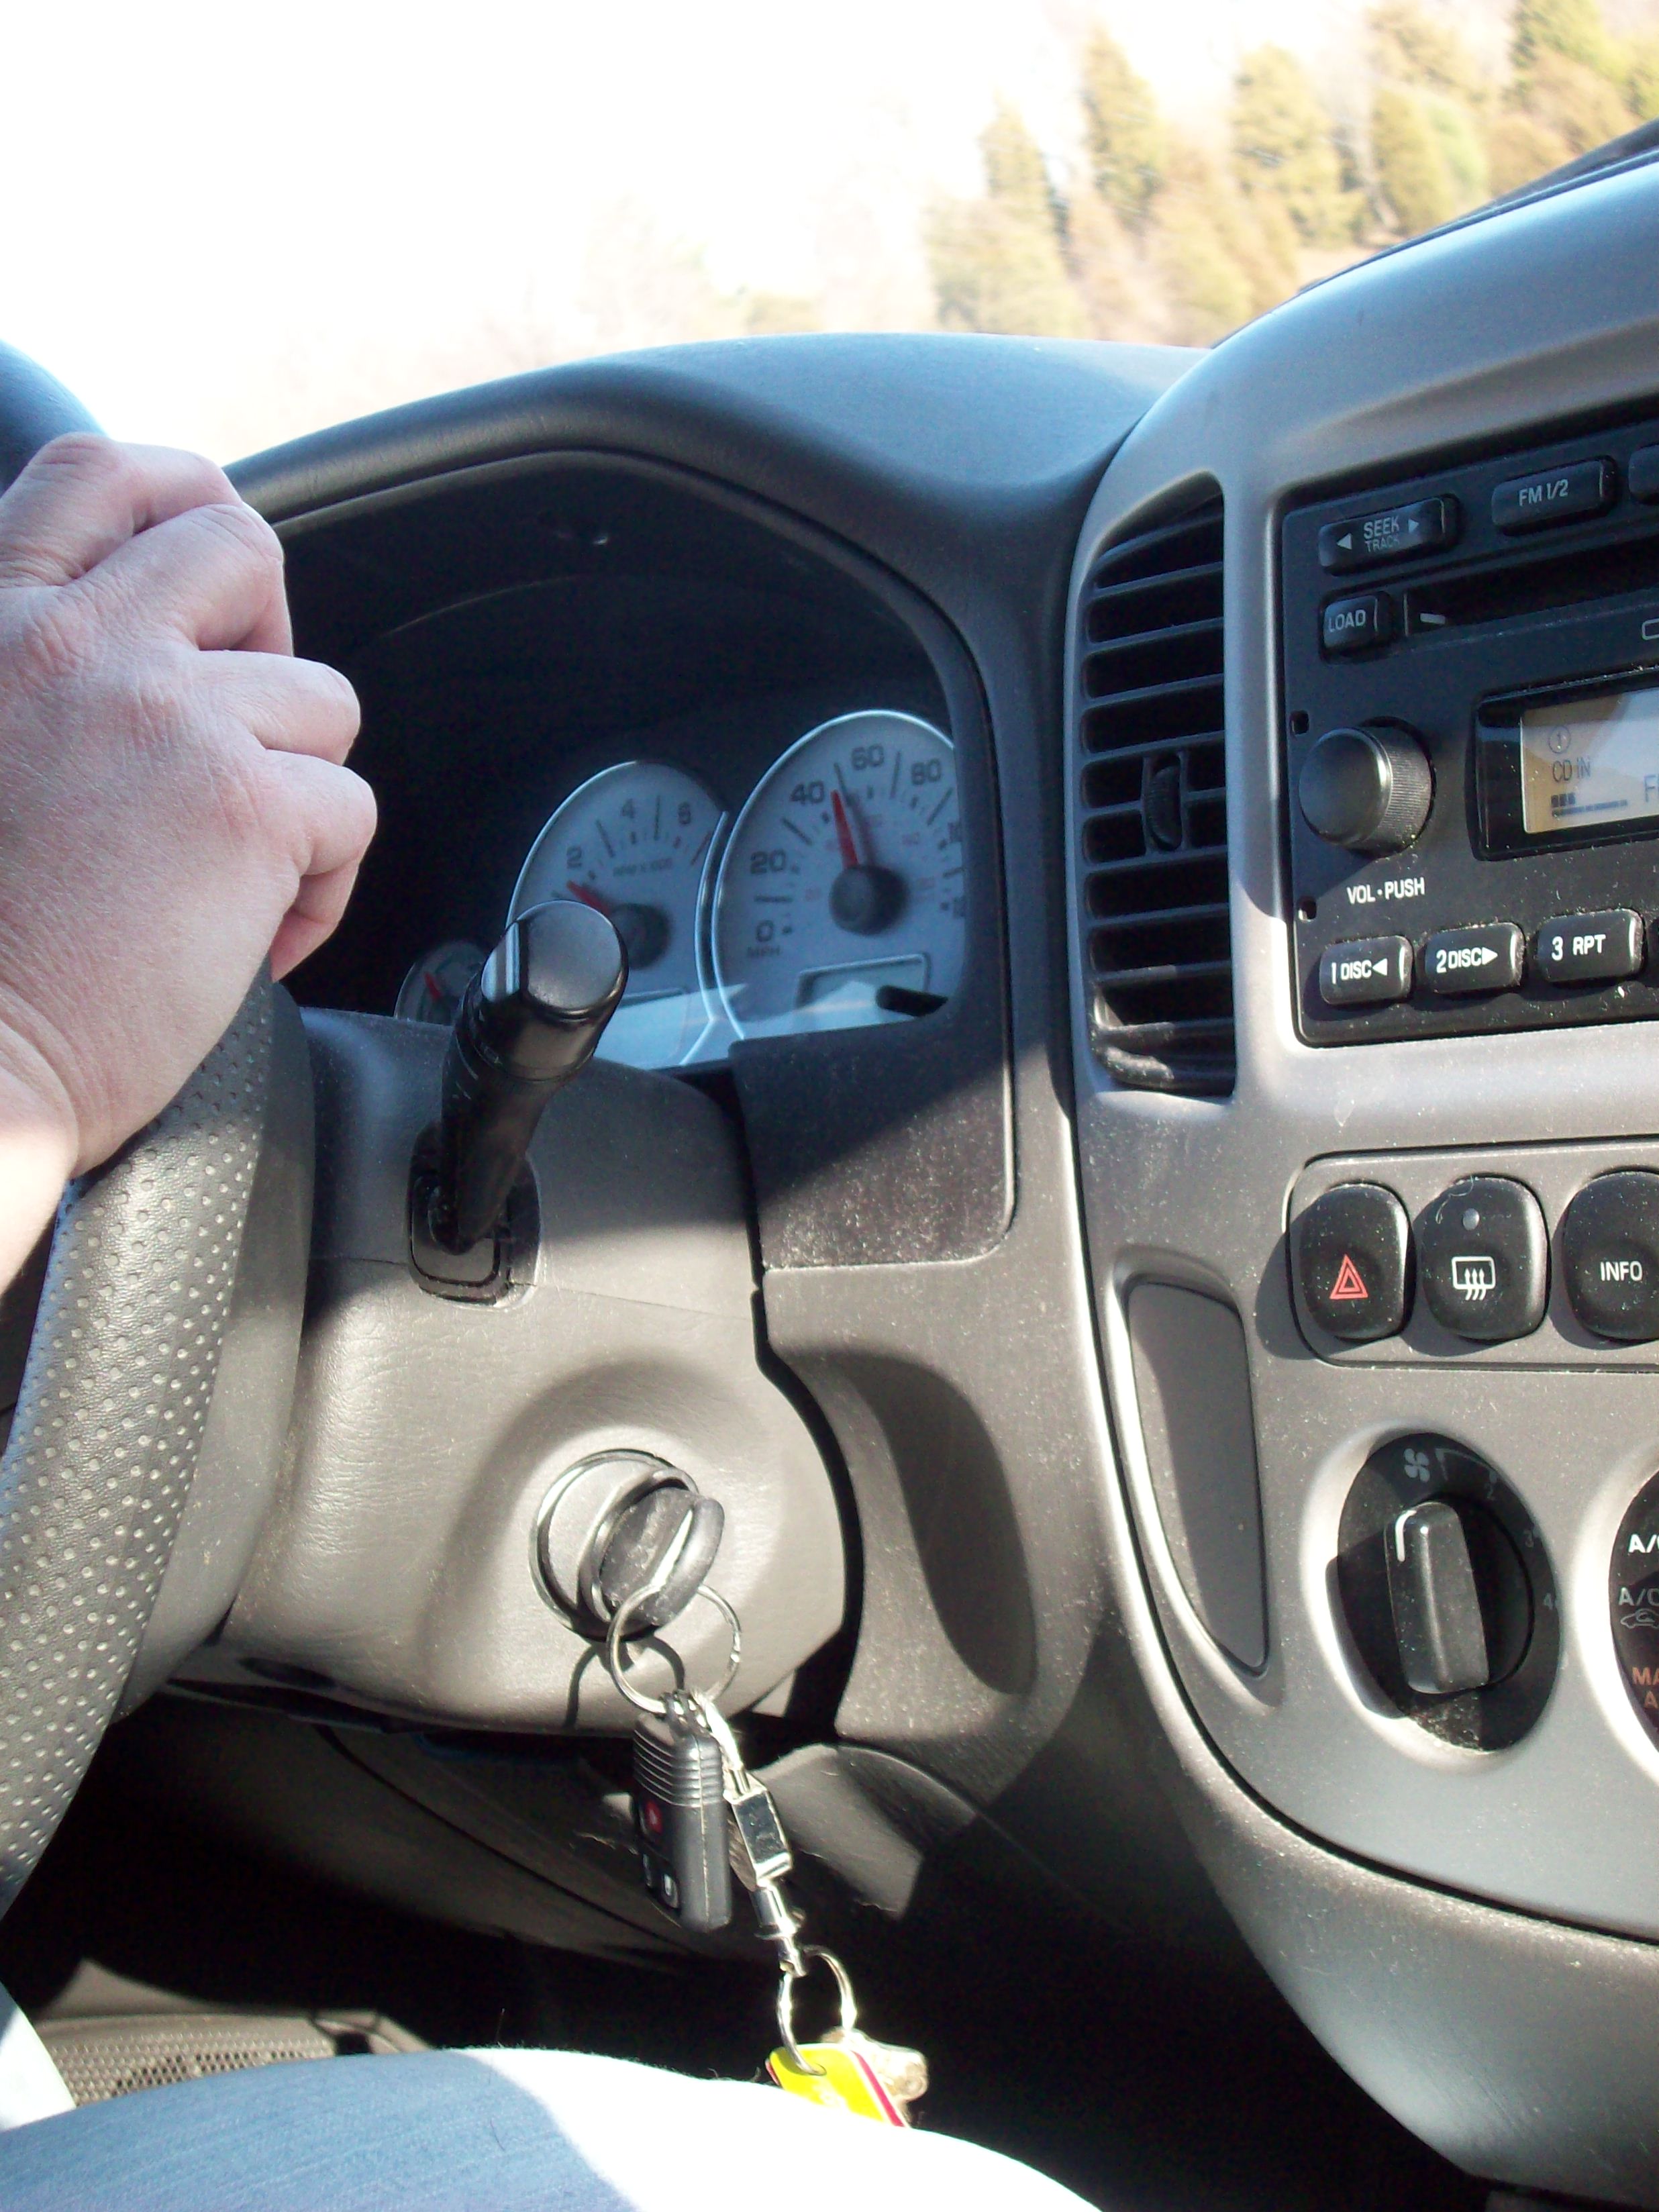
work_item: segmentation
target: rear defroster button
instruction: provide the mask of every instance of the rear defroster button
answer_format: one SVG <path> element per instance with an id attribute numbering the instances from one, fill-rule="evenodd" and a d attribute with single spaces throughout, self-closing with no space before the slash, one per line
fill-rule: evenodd
<path id="1" fill-rule="evenodd" d="M 1455 1182 L 1427 1208 L 1416 1224 L 1417 1258 L 1424 1298 L 1437 1321 L 1455 1334 L 1474 1342 L 1500 1342 L 1526 1335 L 1538 1328 L 1544 1315 L 1547 1280 L 1547 1241 L 1543 1216 L 1537 1200 L 1525 1186 L 1504 1177 L 1474 1176 Z"/>
<path id="2" fill-rule="evenodd" d="M 1561 1233 L 1564 1280 L 1572 1310 L 1585 1329 L 1614 1341 L 1643 1342 L 1659 1338 L 1659 1173 L 1634 1170 L 1614 1171 L 1595 1179 L 1575 1196 L 1563 1218 Z"/>

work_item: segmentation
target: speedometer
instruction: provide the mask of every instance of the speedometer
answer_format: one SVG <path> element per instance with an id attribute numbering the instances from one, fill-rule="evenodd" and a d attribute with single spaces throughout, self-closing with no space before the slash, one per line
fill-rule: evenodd
<path id="1" fill-rule="evenodd" d="M 838 717 L 804 736 L 776 762 L 743 808 L 724 854 L 715 892 L 712 939 L 714 973 L 726 1012 L 739 1036 L 902 1019 L 940 1006 L 959 982 L 965 937 L 963 853 L 955 757 L 951 742 L 930 725 L 902 712 L 869 711 Z"/>
<path id="2" fill-rule="evenodd" d="M 678 1065 L 695 1051 L 711 1019 L 699 958 L 698 939 L 705 870 L 726 818 L 720 803 L 698 779 L 659 761 L 621 763 L 592 777 L 564 800 L 544 827 L 524 865 L 512 898 L 509 919 L 549 899 L 576 899 L 597 908 L 613 921 L 629 957 L 627 992 L 599 1042 L 599 1054 L 652 1068 Z"/>

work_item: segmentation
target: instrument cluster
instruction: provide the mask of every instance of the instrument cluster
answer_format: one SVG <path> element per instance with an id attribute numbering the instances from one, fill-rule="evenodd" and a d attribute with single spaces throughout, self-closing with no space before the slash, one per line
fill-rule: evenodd
<path id="1" fill-rule="evenodd" d="M 734 812 L 700 776 L 646 753 L 608 765 L 572 788 L 548 819 L 526 854 L 504 921 L 551 898 L 580 899 L 611 919 L 629 953 L 629 988 L 599 1048 L 602 1055 L 651 1069 L 718 1065 L 734 1040 L 916 1019 L 944 1005 L 959 984 L 966 933 L 963 854 L 954 747 L 934 726 L 910 714 L 878 708 L 840 715 L 806 732 L 776 758 Z M 397 1013 L 446 1024 L 484 956 L 482 947 L 449 939 L 414 964 L 398 997 Z"/>

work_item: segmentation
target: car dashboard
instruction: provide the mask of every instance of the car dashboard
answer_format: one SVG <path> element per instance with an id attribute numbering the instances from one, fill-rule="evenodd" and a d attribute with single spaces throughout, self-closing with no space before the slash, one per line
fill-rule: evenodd
<path id="1" fill-rule="evenodd" d="M 632 963 L 611 1056 L 712 1097 L 737 1132 L 752 1199 L 760 1329 L 836 1474 L 855 1595 L 808 1706 L 780 1700 L 780 1796 L 823 1865 L 863 1906 L 902 1912 L 933 1842 L 988 1822 L 1115 1929 L 1206 1942 L 1178 1868 L 1194 1863 L 1313 2031 L 1383 2106 L 1471 2173 L 1607 2201 L 1659 2204 L 1644 2146 L 1659 2072 L 1637 2020 L 1658 1990 L 1659 1882 L 1644 1844 L 1659 1780 L 1659 1603 L 1644 1565 L 1659 1532 L 1659 1031 L 1654 691 L 1659 675 L 1659 170 L 1641 162 L 1492 212 L 1324 283 L 1206 355 L 1042 340 L 805 337 L 718 344 L 562 368 L 323 434 L 236 472 L 285 537 L 299 646 L 352 675 L 383 825 L 346 924 L 295 982 L 312 1013 L 441 1022 L 511 915 L 551 896 L 609 911 Z"/>

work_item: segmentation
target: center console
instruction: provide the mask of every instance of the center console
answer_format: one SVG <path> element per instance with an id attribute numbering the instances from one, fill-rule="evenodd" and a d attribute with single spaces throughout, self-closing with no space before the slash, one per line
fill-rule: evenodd
<path id="1" fill-rule="evenodd" d="M 1650 279 L 1659 167 L 1434 239 L 1319 287 L 1198 362 L 1125 442 L 1086 518 L 1073 574 L 1069 811 L 1079 1170 L 1124 1512 L 1122 1617 L 1199 1807 L 1193 1830 L 1268 1968 L 1358 2079 L 1470 2171 L 1589 2201 L 1659 2204 L 1647 2152 L 1659 2059 L 1631 2030 L 1659 1992 L 1659 300 Z M 1212 861 L 1223 796 L 1228 899 L 1222 907 Z"/>

